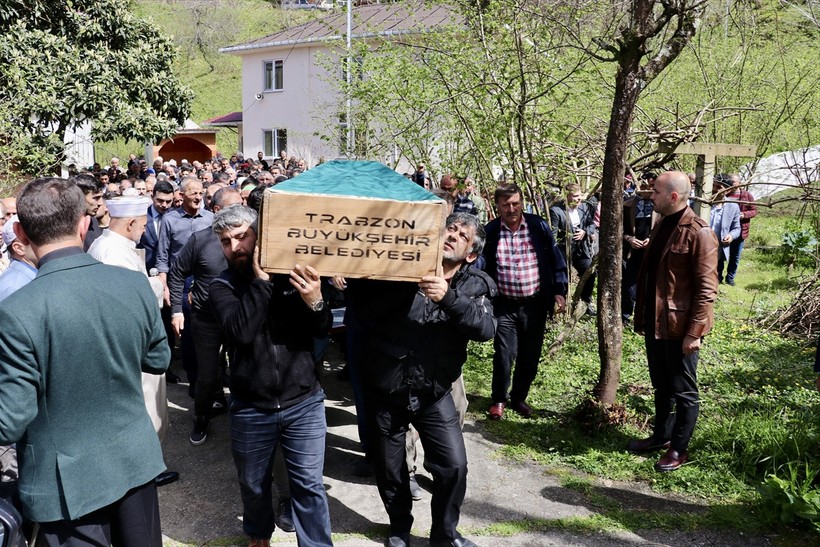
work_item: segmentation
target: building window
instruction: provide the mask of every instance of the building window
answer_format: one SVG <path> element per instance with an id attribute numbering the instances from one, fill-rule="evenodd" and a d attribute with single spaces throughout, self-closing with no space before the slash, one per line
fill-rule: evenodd
<path id="1" fill-rule="evenodd" d="M 277 60 L 273 61 L 264 61 L 264 91 L 277 91 L 283 89 L 283 60 Z"/>
<path id="2" fill-rule="evenodd" d="M 287 150 L 287 129 L 270 129 L 268 130 L 263 130 L 263 152 L 266 157 L 278 157 L 281 150 Z"/>

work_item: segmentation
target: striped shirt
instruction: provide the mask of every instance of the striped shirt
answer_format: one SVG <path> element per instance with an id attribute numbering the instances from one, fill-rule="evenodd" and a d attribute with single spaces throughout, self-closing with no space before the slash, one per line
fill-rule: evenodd
<path id="1" fill-rule="evenodd" d="M 540 280 L 537 255 L 526 222 L 522 221 L 518 230 L 514 232 L 502 222 L 500 228 L 499 241 L 496 255 L 497 259 L 497 284 L 500 294 L 513 298 L 524 298 L 533 296 L 540 291 Z"/>

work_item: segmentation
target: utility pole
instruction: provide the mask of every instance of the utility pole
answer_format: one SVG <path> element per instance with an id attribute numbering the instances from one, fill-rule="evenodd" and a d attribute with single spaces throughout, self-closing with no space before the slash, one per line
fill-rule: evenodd
<path id="1" fill-rule="evenodd" d="M 353 155 L 354 145 L 353 141 L 354 137 L 352 118 L 352 64 L 353 60 L 352 51 L 352 0 L 347 0 L 347 22 L 346 45 L 347 49 L 346 72 L 346 111 L 345 115 L 346 129 L 346 156 L 350 159 Z"/>

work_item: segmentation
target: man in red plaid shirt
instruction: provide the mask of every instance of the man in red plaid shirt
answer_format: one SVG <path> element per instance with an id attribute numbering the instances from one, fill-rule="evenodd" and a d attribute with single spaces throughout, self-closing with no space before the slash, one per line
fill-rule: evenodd
<path id="1" fill-rule="evenodd" d="M 539 216 L 523 212 L 523 192 L 515 183 L 498 187 L 493 196 L 500 216 L 486 226 L 487 241 L 483 252 L 484 268 L 497 284 L 499 295 L 493 307 L 499 324 L 494 341 L 492 392 L 493 403 L 489 410 L 489 418 L 498 420 L 507 406 L 524 417 L 530 417 L 533 411 L 526 401 L 529 389 L 536 375 L 542 348 L 546 321 L 556 304 L 559 312 L 565 310 L 567 289 L 567 266 L 556 244 L 548 222 Z M 510 380 L 513 360 L 516 364 L 510 391 Z"/>

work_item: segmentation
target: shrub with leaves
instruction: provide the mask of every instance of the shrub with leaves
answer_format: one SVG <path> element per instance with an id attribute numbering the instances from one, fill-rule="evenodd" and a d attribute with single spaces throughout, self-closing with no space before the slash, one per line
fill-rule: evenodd
<path id="1" fill-rule="evenodd" d="M 808 463 L 791 462 L 785 466 L 785 477 L 780 477 L 774 474 L 770 474 L 759 488 L 764 506 L 770 509 L 782 522 L 789 523 L 807 524 L 813 527 L 815 531 L 820 532 L 820 490 L 813 485 L 820 469 L 814 468 Z"/>

